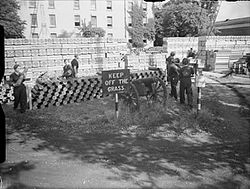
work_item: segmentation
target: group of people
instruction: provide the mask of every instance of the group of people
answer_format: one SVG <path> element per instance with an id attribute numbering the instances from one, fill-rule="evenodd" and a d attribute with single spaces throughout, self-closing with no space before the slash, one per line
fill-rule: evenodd
<path id="1" fill-rule="evenodd" d="M 25 79 L 27 71 L 27 70 L 25 67 L 23 71 L 22 71 L 19 64 L 15 64 L 13 68 L 14 68 L 14 72 L 10 75 L 10 84 L 13 86 L 14 90 L 14 110 L 18 110 L 17 109 L 20 103 L 20 112 L 23 113 L 26 111 L 27 107 L 27 96 L 26 87 L 24 84 Z M 63 74 L 62 77 L 67 79 L 76 77 L 78 73 L 79 64 L 78 59 L 78 55 L 75 55 L 73 61 L 72 59 L 71 64 L 69 64 L 69 60 L 67 59 L 64 60 Z"/>
<path id="2" fill-rule="evenodd" d="M 193 98 L 192 85 L 191 78 L 194 74 L 194 70 L 193 66 L 189 65 L 189 60 L 188 58 L 184 58 L 181 63 L 179 58 L 175 58 L 175 52 L 171 52 L 169 57 L 166 60 L 167 72 L 167 76 L 168 80 L 170 83 L 171 87 L 171 91 L 170 96 L 175 98 L 176 102 L 178 100 L 177 89 L 177 85 L 180 81 L 179 88 L 180 103 L 185 105 L 185 92 L 187 96 L 188 107 L 193 108 Z"/>
<path id="3" fill-rule="evenodd" d="M 62 77 L 67 79 L 71 78 L 75 78 L 77 76 L 78 72 L 79 64 L 78 59 L 78 55 L 75 55 L 73 60 L 71 62 L 71 64 L 70 64 L 68 59 L 64 59 L 64 62 L 63 73 Z"/>

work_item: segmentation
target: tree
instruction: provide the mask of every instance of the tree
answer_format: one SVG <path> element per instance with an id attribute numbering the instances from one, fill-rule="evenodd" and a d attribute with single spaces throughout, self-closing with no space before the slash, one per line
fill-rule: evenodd
<path id="1" fill-rule="evenodd" d="M 153 11 L 155 20 L 156 38 L 155 45 L 162 45 L 162 38 L 164 37 L 183 36 L 181 37 L 188 36 L 197 36 L 214 34 L 218 32 L 214 26 L 214 22 L 216 18 L 217 14 L 216 10 L 218 6 L 218 1 L 214 0 L 209 1 L 205 0 L 170 0 L 161 7 L 163 8 L 153 8 Z"/>
<path id="2" fill-rule="evenodd" d="M 148 39 L 150 41 L 154 41 L 155 39 L 156 30 L 155 29 L 155 24 L 154 19 L 150 18 L 146 24 L 146 26 L 144 28 L 144 38 Z"/>
<path id="3" fill-rule="evenodd" d="M 146 15 L 143 10 L 141 5 L 140 7 L 137 1 L 136 3 L 135 0 L 132 7 L 132 10 L 127 12 L 130 14 L 130 15 L 132 19 L 132 25 L 131 27 L 127 27 L 127 31 L 128 31 L 131 37 L 132 41 L 132 46 L 135 47 L 143 47 L 144 45 L 143 40 L 144 36 L 144 32 L 143 19 Z"/>
<path id="4" fill-rule="evenodd" d="M 163 39 L 164 35 L 163 30 L 163 14 L 162 16 L 163 9 L 162 9 L 155 7 L 154 8 L 154 3 L 152 9 L 154 15 L 155 29 L 155 37 L 154 46 L 162 46 L 163 44 Z"/>
<path id="5" fill-rule="evenodd" d="M 164 36 L 167 37 L 179 37 L 194 36 L 198 36 L 202 35 L 204 31 L 206 31 L 209 26 L 210 22 L 208 15 L 208 10 L 204 9 L 195 3 L 185 2 L 181 2 L 172 0 L 165 4 L 163 12 L 163 28 Z"/>
<path id="6" fill-rule="evenodd" d="M 22 38 L 24 37 L 23 33 L 25 26 L 26 23 L 20 19 L 19 14 L 18 16 L 18 11 L 20 8 L 16 0 L 1 0 L 0 3 L 0 26 L 1 24 L 4 28 L 4 34 L 5 38 Z"/>
<path id="7" fill-rule="evenodd" d="M 90 22 L 87 26 L 86 24 L 85 22 L 83 23 L 81 28 L 79 28 L 81 33 L 82 37 L 90 38 L 91 37 L 96 37 L 96 36 L 100 37 L 104 37 L 105 35 L 105 30 L 103 28 L 97 27 L 92 27 L 91 23 Z"/>

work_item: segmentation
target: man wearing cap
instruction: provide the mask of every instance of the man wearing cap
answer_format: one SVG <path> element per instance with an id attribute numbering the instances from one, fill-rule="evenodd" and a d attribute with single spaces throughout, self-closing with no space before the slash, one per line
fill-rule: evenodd
<path id="1" fill-rule="evenodd" d="M 179 69 L 181 69 L 177 66 L 179 63 L 177 57 L 175 60 L 170 62 L 168 70 L 168 75 L 171 86 L 171 91 L 170 96 L 175 98 L 176 102 L 178 98 L 177 97 L 177 92 L 176 88 L 179 80 Z"/>
<path id="2" fill-rule="evenodd" d="M 166 71 L 167 69 L 166 73 L 168 74 L 169 70 L 169 66 L 173 61 L 174 63 L 174 60 L 175 52 L 171 52 L 170 55 L 166 60 Z M 167 76 L 167 80 L 170 81 L 170 79 L 168 75 Z"/>
<path id="3" fill-rule="evenodd" d="M 10 79 L 12 86 L 13 84 L 14 90 L 14 110 L 16 110 L 20 102 L 21 113 L 24 113 L 26 111 L 27 107 L 27 99 L 26 88 L 24 84 L 23 83 L 25 76 L 25 74 L 20 72 L 20 66 L 17 64 L 15 64 L 14 67 L 14 72 L 10 75 Z"/>
<path id="4" fill-rule="evenodd" d="M 194 69 L 189 64 L 189 60 L 188 58 L 184 58 L 182 61 L 183 66 L 181 67 L 180 72 L 180 103 L 183 104 L 185 103 L 185 91 L 187 95 L 188 105 L 191 108 L 193 108 L 193 101 L 192 86 L 191 77 L 192 77 L 194 73 Z"/>
<path id="5" fill-rule="evenodd" d="M 73 70 L 72 76 L 75 77 L 77 76 L 78 72 L 79 65 L 78 60 L 78 55 L 75 55 L 73 60 L 71 62 L 71 66 Z"/>

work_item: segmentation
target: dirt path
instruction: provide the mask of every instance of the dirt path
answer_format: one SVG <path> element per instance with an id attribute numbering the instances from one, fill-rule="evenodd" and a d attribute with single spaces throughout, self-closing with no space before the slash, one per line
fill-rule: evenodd
<path id="1" fill-rule="evenodd" d="M 63 133 L 59 130 L 43 133 L 39 128 L 20 119 L 21 126 L 16 128 L 11 117 L 7 114 L 8 133 L 7 162 L 0 166 L 0 175 L 3 182 L 1 188 L 109 188 L 137 188 L 202 189 L 218 188 L 223 189 L 245 189 L 250 187 L 249 132 L 249 121 L 246 116 L 249 110 L 248 106 L 243 100 L 248 102 L 248 97 L 244 98 L 223 83 L 218 83 L 219 78 L 211 75 L 207 86 L 203 91 L 203 108 L 207 108 L 222 119 L 228 120 L 227 125 L 204 125 L 204 129 L 194 133 L 188 129 L 181 134 L 172 129 L 175 120 L 158 127 L 154 133 L 139 138 L 136 133 L 136 126 L 131 127 L 128 131 L 112 134 L 101 133 L 97 134 L 85 134 L 77 136 Z M 246 96 L 248 91 L 247 87 L 240 89 L 235 86 L 241 95 Z M 33 127 L 34 129 L 26 130 Z"/>

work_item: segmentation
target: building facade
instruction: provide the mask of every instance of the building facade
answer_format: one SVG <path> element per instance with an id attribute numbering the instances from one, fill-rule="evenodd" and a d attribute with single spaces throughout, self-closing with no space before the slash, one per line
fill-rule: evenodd
<path id="1" fill-rule="evenodd" d="M 73 37 L 79 32 L 79 28 L 84 22 L 88 25 L 90 22 L 93 27 L 102 27 L 106 32 L 105 37 L 124 38 L 129 39 L 129 35 L 125 27 L 131 23 L 131 19 L 128 13 L 134 3 L 141 3 L 144 11 L 145 11 L 147 16 L 144 20 L 145 24 L 147 22 L 148 18 L 153 17 L 152 10 L 152 3 L 148 3 L 141 0 L 68 0 L 19 0 L 20 9 L 19 14 L 22 20 L 25 20 L 27 24 L 23 35 L 27 38 L 54 38 L 58 37 L 64 33 L 73 33 Z"/>

